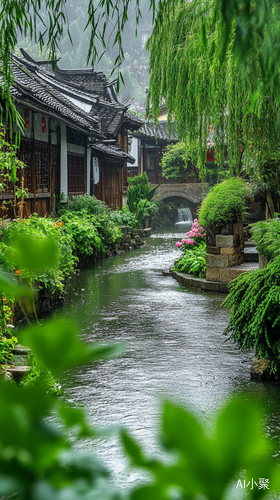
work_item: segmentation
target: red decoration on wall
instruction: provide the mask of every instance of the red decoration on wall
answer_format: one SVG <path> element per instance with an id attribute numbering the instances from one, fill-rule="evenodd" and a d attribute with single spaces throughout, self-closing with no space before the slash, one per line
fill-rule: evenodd
<path id="1" fill-rule="evenodd" d="M 207 161 L 210 162 L 214 162 L 215 160 L 215 150 L 213 149 L 208 151 L 207 152 Z"/>
<path id="2" fill-rule="evenodd" d="M 42 128 L 42 132 L 45 133 L 46 133 L 46 119 L 47 118 L 43 117 L 41 119 Z"/>
<path id="3" fill-rule="evenodd" d="M 25 108 L 24 113 L 24 120 L 25 128 L 29 128 L 29 109 L 27 108 Z"/>

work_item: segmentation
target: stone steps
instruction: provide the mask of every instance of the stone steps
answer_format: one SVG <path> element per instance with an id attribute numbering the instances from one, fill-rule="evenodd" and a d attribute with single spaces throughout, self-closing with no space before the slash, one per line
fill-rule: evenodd
<path id="1" fill-rule="evenodd" d="M 31 352 L 30 348 L 27 347 L 20 344 L 16 344 L 12 352 L 13 354 L 13 364 L 5 372 L 11 376 L 9 377 L 16 381 L 20 381 L 30 370 L 30 360 L 29 360 Z"/>
<path id="2" fill-rule="evenodd" d="M 12 375 L 14 380 L 16 381 L 20 381 L 30 370 L 30 366 L 28 365 L 23 365 L 19 366 L 14 366 L 10 368 L 7 369 L 6 372 Z"/>
<path id="3" fill-rule="evenodd" d="M 18 345 L 15 345 L 13 351 L 11 352 L 15 355 L 29 355 L 31 353 L 31 349 L 27 347 L 20 344 L 16 344 Z"/>
<path id="4" fill-rule="evenodd" d="M 238 266 L 215 269 L 215 275 L 211 269 L 206 268 L 206 277 L 207 281 L 215 281 L 225 283 L 227 283 L 238 277 L 240 274 L 254 270 L 258 270 L 259 266 L 258 262 L 246 262 Z"/>
<path id="5" fill-rule="evenodd" d="M 255 242 L 251 239 L 250 241 L 245 241 L 244 245 L 243 256 L 243 262 L 246 263 L 251 262 L 258 263 L 259 261 L 259 254 L 257 250 Z"/>
<path id="6" fill-rule="evenodd" d="M 251 246 L 249 247 L 246 246 L 243 251 L 243 262 L 259 262 L 259 254 L 256 248 L 256 247 Z"/>

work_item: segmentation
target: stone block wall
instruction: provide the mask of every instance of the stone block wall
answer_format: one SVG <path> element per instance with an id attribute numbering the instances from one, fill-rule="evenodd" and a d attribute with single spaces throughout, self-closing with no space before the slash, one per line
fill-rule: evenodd
<path id="1" fill-rule="evenodd" d="M 235 274 L 231 268 L 241 265 L 243 262 L 243 256 L 242 252 L 244 244 L 243 223 L 235 223 L 233 224 L 229 224 L 220 228 L 215 228 L 212 232 L 208 231 L 206 238 L 206 280 L 227 283 L 236 277 Z"/>

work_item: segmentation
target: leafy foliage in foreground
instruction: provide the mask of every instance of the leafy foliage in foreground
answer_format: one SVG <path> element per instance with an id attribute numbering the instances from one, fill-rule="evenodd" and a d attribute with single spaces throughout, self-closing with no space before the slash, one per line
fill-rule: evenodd
<path id="1" fill-rule="evenodd" d="M 273 372 L 279 374 L 280 362 L 280 338 L 279 334 L 280 322 L 280 258 L 279 256 L 264 269 L 242 274 L 231 283 L 229 285 L 230 292 L 223 305 L 231 308 L 230 320 L 224 334 L 229 336 L 241 349 L 246 349 L 255 348 L 257 358 L 267 358 L 271 360 L 271 368 Z"/>
<path id="2" fill-rule="evenodd" d="M 0 248 L 0 265 L 11 272 L 20 271 L 20 280 L 31 279 L 33 285 L 36 283 L 39 289 L 44 289 L 48 292 L 63 291 L 66 282 L 73 273 L 75 265 L 75 259 L 72 252 L 73 248 L 73 244 L 69 234 L 61 229 L 57 224 L 55 219 L 47 218 L 40 218 L 35 214 L 28 219 L 20 219 L 16 222 L 10 223 L 7 227 L 2 229 Z M 40 246 L 49 245 L 49 251 L 46 256 L 45 265 L 43 269 L 37 266 L 38 255 L 41 251 Z M 39 243 L 33 246 L 29 246 L 28 255 L 25 246 L 25 241 L 21 237 L 23 233 L 30 241 Z M 27 269 L 28 258 L 31 258 L 33 265 L 31 274 Z M 49 263 L 54 251 L 56 260 L 55 265 L 50 266 Z"/>
<path id="3" fill-rule="evenodd" d="M 277 213 L 275 214 L 275 218 L 264 221 L 260 221 L 251 227 L 252 236 L 256 244 L 257 249 L 259 253 L 263 255 L 269 259 L 272 259 L 280 254 L 280 220 Z"/>
<path id="4" fill-rule="evenodd" d="M 245 205 L 246 189 L 244 180 L 237 177 L 228 179 L 213 187 L 204 200 L 203 200 L 199 214 L 199 222 L 205 227 L 209 228 L 217 226 L 219 227 L 229 223 L 239 222 L 243 220 L 245 213 Z"/>
<path id="5" fill-rule="evenodd" d="M 199 494 L 210 500 L 222 500 L 233 481 L 237 481 L 237 474 L 243 479 L 264 477 L 269 479 L 270 491 L 280 489 L 279 468 L 272 459 L 272 443 L 263 437 L 260 413 L 248 402 L 233 400 L 220 412 L 215 429 L 211 434 L 189 412 L 171 403 L 164 404 L 160 429 L 160 445 L 169 455 L 171 461 L 147 458 L 141 448 L 125 430 L 120 431 L 125 452 L 133 466 L 151 472 L 149 484 L 137 486 L 131 491 L 116 493 L 107 480 L 110 471 L 92 454 L 78 450 L 76 445 L 82 438 L 92 439 L 110 434 L 110 430 L 95 429 L 88 424 L 84 411 L 79 408 L 69 406 L 45 392 L 42 381 L 37 379 L 31 387 L 20 387 L 0 380 L 0 496 L 14 495 L 22 500 L 90 500 L 195 500 Z M 61 318 L 23 329 L 21 341 L 31 347 L 34 354 L 46 372 L 51 370 L 57 374 L 74 366 L 104 359 L 120 352 L 124 348 L 120 345 L 106 346 L 80 343 L 76 328 L 71 321 Z M 12 280 L 0 275 L 0 289 L 3 294 L 14 292 L 15 296 L 23 292 L 22 287 Z M 49 247 L 41 248 L 41 252 L 36 261 L 37 270 L 45 269 L 45 261 L 49 258 L 49 265 L 55 266 L 56 257 L 48 258 Z M 258 489 L 248 492 L 250 498 L 264 498 L 266 490 Z M 31 275 L 35 264 L 27 257 L 26 268 Z M 26 248 L 37 243 L 26 241 Z M 61 425 L 54 423 L 54 415 Z M 66 436 L 71 432 L 71 439 Z"/>

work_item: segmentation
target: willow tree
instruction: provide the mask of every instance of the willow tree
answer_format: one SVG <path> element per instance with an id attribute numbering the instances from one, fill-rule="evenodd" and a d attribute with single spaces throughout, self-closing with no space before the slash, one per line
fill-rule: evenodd
<path id="1" fill-rule="evenodd" d="M 224 21 L 220 7 L 220 0 L 194 0 L 190 2 L 181 2 L 173 9 L 166 8 L 160 20 L 156 24 L 148 45 L 150 52 L 150 88 L 148 96 L 148 104 L 157 118 L 163 99 L 169 111 L 169 119 L 175 119 L 179 138 L 185 141 L 190 151 L 198 151 L 198 166 L 202 175 L 204 174 L 209 129 L 212 125 L 215 131 L 215 156 L 219 165 L 223 164 L 225 145 L 227 146 L 229 165 L 233 173 L 240 174 L 241 163 L 256 168 L 263 181 L 269 183 L 277 211 L 279 206 L 273 178 L 278 175 L 280 160 L 280 109 L 279 62 L 275 60 L 271 46 L 280 43 L 280 13 L 277 1 L 272 4 L 269 23 L 263 30 L 263 37 L 259 36 L 259 23 L 249 24 L 254 42 L 247 48 L 246 59 L 242 65 L 240 58 L 235 56 L 239 34 L 236 21 L 232 22 L 226 47 L 224 41 Z M 273 67 L 273 73 L 266 70 Z"/>

